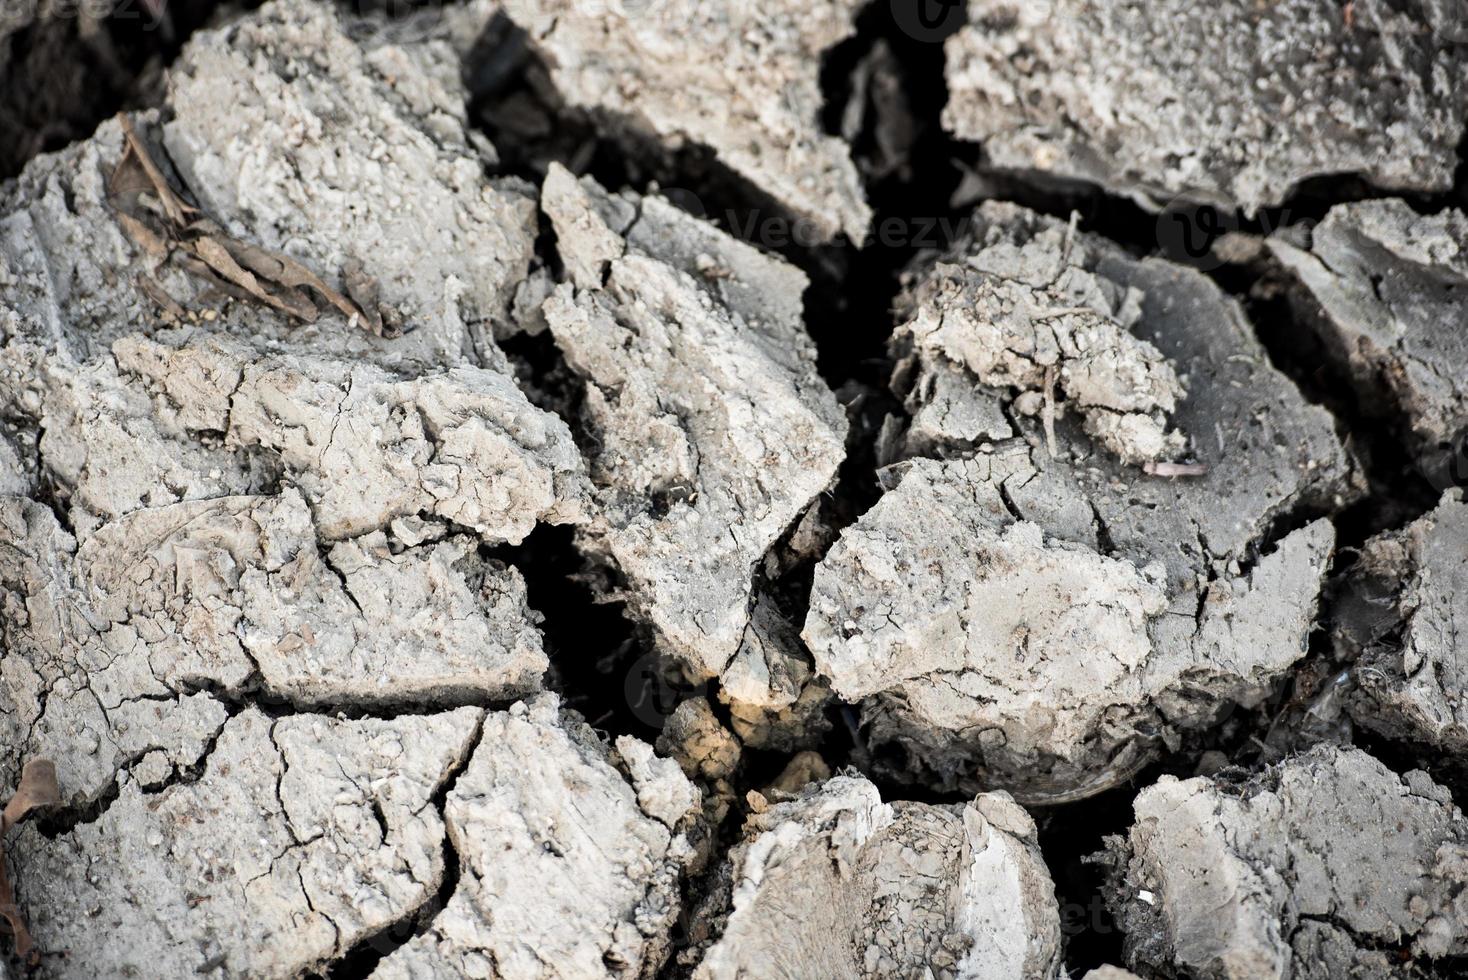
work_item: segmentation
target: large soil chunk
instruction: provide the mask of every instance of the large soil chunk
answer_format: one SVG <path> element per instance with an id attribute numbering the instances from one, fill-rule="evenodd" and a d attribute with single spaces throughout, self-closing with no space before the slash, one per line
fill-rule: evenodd
<path id="1" fill-rule="evenodd" d="M 432 798 L 464 763 L 483 712 L 468 707 L 453 712 L 392 720 L 341 721 L 313 714 L 274 719 L 250 708 L 227 721 L 198 778 L 149 793 L 130 780 L 100 816 L 50 840 L 28 826 L 11 847 L 20 899 L 41 947 L 65 953 L 60 976 L 189 976 L 217 971 L 229 975 L 286 978 L 319 971 L 363 940 L 409 916 L 436 893 L 444 873 L 444 824 Z"/>
<path id="2" fill-rule="evenodd" d="M 1340 652 L 1356 661 L 1355 677 L 1362 691 L 1351 712 L 1358 722 L 1381 733 L 1432 747 L 1435 756 L 1468 752 L 1468 507 L 1459 491 L 1450 491 L 1435 509 L 1400 532 L 1389 532 L 1368 541 L 1350 575 L 1334 631 Z"/>
<path id="3" fill-rule="evenodd" d="M 1443 485 L 1468 482 L 1468 453 L 1461 443 L 1468 431 L 1468 293 L 1468 216 L 1455 209 L 1424 217 L 1398 199 L 1337 205 L 1313 229 L 1307 250 L 1277 235 L 1269 240 L 1271 251 L 1298 279 L 1297 300 L 1340 363 L 1345 365 L 1364 401 L 1384 401 L 1406 416 L 1414 449 L 1424 470 Z"/>
<path id="4" fill-rule="evenodd" d="M 1332 0 L 1287 0 L 1263 4 L 1237 0 L 1200 4 L 1179 0 L 1149 0 L 1143 3 L 1093 3 L 1086 0 L 977 0 L 967 6 L 969 23 L 946 42 L 948 95 L 944 127 L 958 138 L 981 141 L 989 160 L 998 167 L 1089 180 L 1157 209 L 1178 195 L 1248 211 L 1281 203 L 1297 184 L 1311 177 L 1356 171 L 1381 187 L 1428 191 L 1450 188 L 1468 100 L 1468 54 L 1460 10 L 1428 0 L 1359 0 L 1345 8 Z"/>
<path id="5" fill-rule="evenodd" d="M 183 646 L 183 638 L 131 627 L 124 612 L 115 623 L 108 620 L 77 581 L 76 540 L 61 527 L 50 508 L 22 497 L 0 497 L 0 682 L 1 780 L 15 786 L 25 760 L 41 755 L 53 759 L 65 803 L 90 803 L 112 788 L 119 770 L 147 758 L 149 768 L 165 774 L 193 767 L 226 720 L 227 708 L 208 693 L 163 681 L 150 671 L 148 639 L 165 655 Z M 242 654 L 235 663 L 219 663 L 214 674 L 229 683 L 248 674 Z M 181 626 L 208 636 L 216 624 L 205 621 Z M 219 637 L 213 645 L 223 647 L 228 641 Z"/>
<path id="6" fill-rule="evenodd" d="M 340 290 L 348 270 L 376 283 L 378 307 L 409 336 L 385 341 L 329 310 L 315 323 L 303 328 L 255 305 L 234 324 L 236 334 L 393 363 L 457 363 L 471 357 L 497 357 L 487 338 L 529 267 L 535 234 L 534 195 L 521 181 L 489 181 L 482 175 L 488 144 L 467 138 L 458 54 L 442 39 L 394 43 L 388 31 L 364 29 L 355 42 L 331 5 L 298 0 L 275 0 L 228 27 L 196 34 L 169 73 L 162 140 L 151 152 L 200 209 L 226 232 L 299 261 Z M 100 354 L 120 335 L 152 321 L 158 304 L 140 288 L 149 276 L 186 311 L 220 306 L 206 299 L 204 285 L 126 235 L 108 198 L 124 145 L 117 125 L 108 121 L 93 138 L 52 157 L 38 158 L 16 182 L 0 190 L 0 282 L 9 274 L 7 305 L 32 318 L 47 348 L 63 347 L 80 360 Z M 137 117 L 139 133 L 152 143 L 152 114 Z"/>
<path id="7" fill-rule="evenodd" d="M 1032 292 L 982 319 L 969 316 L 963 303 L 918 316 L 938 331 L 908 329 L 894 340 L 903 359 L 895 383 L 915 415 L 904 449 L 943 457 L 909 460 L 888 471 L 883 499 L 844 533 L 817 569 L 804 633 L 820 672 L 844 701 L 860 702 L 868 739 L 897 753 L 882 766 L 897 778 L 969 787 L 980 779 L 1034 800 L 1066 799 L 1094 792 L 1127 775 L 1180 732 L 1211 726 L 1229 703 L 1255 704 L 1303 653 L 1334 538 L 1328 522 L 1314 521 L 1279 535 L 1277 521 L 1304 508 L 1334 509 L 1349 492 L 1347 460 L 1326 413 L 1306 404 L 1287 379 L 1271 367 L 1237 305 L 1201 274 L 1158 260 L 1136 260 L 1096 237 L 1069 233 L 1063 224 L 1008 205 L 986 205 L 977 216 L 975 235 L 946 261 L 917 269 L 912 295 L 932 297 L 925 278 L 983 266 L 994 251 L 1031 276 L 1077 285 L 1077 299 Z M 1147 351 L 1152 364 L 1189 383 L 1172 416 L 1198 460 L 1170 479 L 1124 463 L 1089 432 L 1093 415 L 1061 403 L 1026 416 L 1008 381 L 984 377 L 965 354 L 1001 335 L 1021 337 L 1051 310 L 1084 317 L 1120 298 L 1129 306 L 1127 339 L 1110 342 L 1120 351 Z"/>
<path id="8" fill-rule="evenodd" d="M 303 0 L 277 0 L 236 25 L 196 36 L 169 75 L 170 118 L 164 129 L 164 145 L 203 210 L 266 247 L 281 249 L 315 269 L 333 271 L 358 265 L 375 283 L 391 319 L 416 328 L 414 335 L 382 352 L 395 360 L 416 352 L 450 362 L 489 349 L 493 325 L 508 318 L 514 289 L 526 274 L 534 240 L 533 196 L 522 182 L 485 180 L 483 166 L 494 150 L 468 127 L 458 54 L 448 42 L 434 38 L 398 45 L 374 23 L 350 34 L 332 6 Z"/>
<path id="9" fill-rule="evenodd" d="M 356 536 L 420 514 L 470 527 L 490 542 L 520 541 L 538 520 L 575 520 L 585 493 L 582 463 L 564 423 L 531 405 L 513 382 L 492 336 L 528 272 L 536 226 L 534 198 L 525 184 L 484 179 L 484 148 L 465 138 L 458 54 L 444 39 L 392 43 L 392 31 L 363 31 L 355 42 L 330 5 L 279 0 L 226 29 L 202 33 L 191 42 L 172 74 L 161 147 L 153 113 L 136 118 L 137 147 L 115 120 L 57 157 L 37 159 L 0 198 L 0 410 L 32 420 L 41 432 L 41 467 L 79 534 L 143 507 L 271 490 L 282 478 L 302 488 L 327 538 Z M 182 206 L 198 251 L 229 236 L 252 255 L 256 270 L 289 260 L 353 294 L 404 337 L 379 336 L 323 299 L 311 323 L 250 299 L 261 277 L 239 268 L 228 282 L 155 234 L 144 234 L 120 203 L 124 189 L 145 202 L 160 198 L 159 188 L 140 176 L 139 157 L 150 156 L 161 179 L 194 203 Z"/>
<path id="10" fill-rule="evenodd" d="M 805 631 L 819 670 L 842 699 L 862 704 L 862 720 L 871 743 L 897 751 L 882 771 L 898 778 L 962 787 L 981 781 L 1010 788 L 1023 799 L 1044 802 L 1090 795 L 1131 774 L 1182 730 L 1205 728 L 1231 703 L 1255 704 L 1304 652 L 1334 535 L 1324 520 L 1294 531 L 1248 572 L 1201 564 L 1190 589 L 1169 590 L 1164 565 L 1144 553 L 1102 550 L 1053 516 L 1088 502 L 1086 487 L 1062 483 L 1039 495 L 1048 475 L 1032 462 L 1033 450 L 1021 445 L 1002 456 L 908 463 L 899 484 L 842 537 L 818 569 Z M 1007 487 L 1029 484 L 1032 494 L 1011 513 L 1002 499 Z"/>
<path id="11" fill-rule="evenodd" d="M 279 458 L 245 447 L 234 449 L 223 446 L 216 430 L 201 430 L 195 439 L 162 412 L 146 386 L 121 371 L 113 357 L 104 355 L 79 366 L 66 354 L 48 352 L 13 332 L 0 350 L 0 403 L 37 429 L 37 472 L 52 489 L 76 533 L 83 537 L 105 522 L 139 510 L 187 500 L 269 492 L 283 475 Z M 212 399 L 215 411 L 228 414 L 228 387 Z M 214 372 L 211 366 L 199 364 L 195 375 Z"/>
<path id="12" fill-rule="evenodd" d="M 845 418 L 815 369 L 815 350 L 802 324 L 800 299 L 806 280 L 797 269 L 735 240 L 655 197 L 609 196 L 589 180 L 579 183 L 558 166 L 547 177 L 543 196 L 571 282 L 561 284 L 543 306 L 551 330 L 571 369 L 587 381 L 582 418 L 597 448 L 590 460 L 598 510 L 584 533 L 626 579 L 628 604 L 653 628 L 659 644 L 699 680 L 725 672 L 758 622 L 751 613 L 755 569 L 765 554 L 833 480 L 844 453 Z M 766 665 L 764 687 L 784 670 Z"/>
<path id="13" fill-rule="evenodd" d="M 103 616 L 148 633 L 188 639 L 168 656 L 156 655 L 155 674 L 181 685 L 203 678 L 229 688 L 243 682 L 247 664 L 259 670 L 261 687 L 271 694 L 297 701 L 332 703 L 473 698 L 507 700 L 536 690 L 546 663 L 519 573 L 477 557 L 475 539 L 426 527 L 428 541 L 412 546 L 378 532 L 320 549 L 309 511 L 299 494 L 289 488 L 277 498 L 239 497 L 181 504 L 140 513 L 103 528 L 79 550 L 76 573 Z M 152 630 L 140 627 L 146 611 L 161 620 Z M 187 629 L 207 619 L 216 625 L 193 636 Z"/>
<path id="14" fill-rule="evenodd" d="M 841 234 L 858 243 L 864 240 L 871 217 L 847 145 L 822 131 L 821 56 L 853 33 L 859 0 L 819 0 L 798 6 L 775 0 L 734 4 L 668 0 L 634 6 L 611 3 L 586 4 L 573 0 L 506 0 L 504 11 L 522 27 L 545 59 L 552 83 L 569 106 L 597 113 L 629 133 L 674 149 L 687 142 L 711 147 L 724 165 L 748 180 L 800 220 L 802 244 L 813 245 Z"/>
<path id="15" fill-rule="evenodd" d="M 379 980 L 473 977 L 652 977 L 661 968 L 680 907 L 680 877 L 694 853 L 684 833 L 699 806 L 699 793 L 671 760 L 656 759 L 647 745 L 623 736 L 612 753 L 577 719 L 560 715 L 557 698 L 549 695 L 487 716 L 478 749 L 448 794 L 443 815 L 460 862 L 460 877 L 452 895 L 425 932 L 386 958 L 372 975 Z"/>
<path id="16" fill-rule="evenodd" d="M 861 777 L 839 776 L 795 799 L 752 814 L 728 861 L 730 904 L 720 937 L 706 952 L 694 975 L 702 980 L 728 980 L 752 976 L 833 976 L 874 978 L 917 975 L 939 977 L 1048 978 L 1060 975 L 1060 927 L 1054 889 L 1035 840 L 1036 827 L 1026 812 L 1003 793 L 984 794 L 965 805 L 935 806 L 918 803 L 883 804 L 875 787 Z"/>
<path id="17" fill-rule="evenodd" d="M 1306 978 L 1415 976 L 1413 959 L 1461 955 L 1468 946 L 1468 824 L 1448 793 L 1419 770 L 1400 777 L 1361 750 L 1319 747 L 1240 783 L 1199 777 L 1182 782 L 1167 776 L 1138 795 L 1129 839 L 1113 839 L 1118 859 L 1111 893 L 1127 936 L 1127 961 L 1148 975 L 1218 978 Z"/>

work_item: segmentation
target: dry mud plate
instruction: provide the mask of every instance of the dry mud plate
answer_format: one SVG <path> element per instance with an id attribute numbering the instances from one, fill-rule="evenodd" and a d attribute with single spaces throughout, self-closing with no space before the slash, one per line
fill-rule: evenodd
<path id="1" fill-rule="evenodd" d="M 19 0 L 0 10 L 0 796 L 0 977 L 461 978 L 1092 980 L 1447 978 L 1468 975 L 1468 55 L 1468 7 L 1445 0 L 1026 0 L 604 0 L 193 0 L 74 4 Z"/>

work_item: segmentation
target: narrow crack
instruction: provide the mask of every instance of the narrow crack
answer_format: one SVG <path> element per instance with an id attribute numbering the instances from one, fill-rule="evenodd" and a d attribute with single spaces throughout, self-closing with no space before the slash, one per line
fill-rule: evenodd
<path id="1" fill-rule="evenodd" d="M 326 975 L 329 980 L 365 980 L 373 974 L 383 959 L 415 937 L 427 932 L 452 898 L 458 886 L 462 872 L 462 857 L 452 828 L 448 825 L 446 806 L 448 797 L 471 762 L 484 736 L 484 724 L 481 716 L 461 758 L 454 761 L 425 808 L 432 808 L 444 822 L 442 853 L 443 873 L 438 888 L 415 908 L 406 912 L 387 925 L 360 940 L 329 966 Z M 377 820 L 385 826 L 385 821 L 378 809 Z"/>
<path id="2" fill-rule="evenodd" d="M 120 797 L 122 773 L 128 773 L 154 747 L 134 754 L 120 766 L 118 775 L 111 780 L 96 799 L 80 805 L 54 809 L 36 822 L 37 832 L 52 840 L 75 831 L 80 826 L 94 824 L 102 818 Z M 204 742 L 198 756 L 193 762 L 181 767 L 175 764 L 170 776 L 157 786 L 143 787 L 144 794 L 151 797 L 163 793 L 175 786 L 193 784 L 203 776 L 220 737 L 234 713 L 233 711 Z"/>

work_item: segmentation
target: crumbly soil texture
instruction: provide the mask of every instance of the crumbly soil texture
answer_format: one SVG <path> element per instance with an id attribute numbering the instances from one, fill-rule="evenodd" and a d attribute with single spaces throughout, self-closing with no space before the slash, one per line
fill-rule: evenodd
<path id="1" fill-rule="evenodd" d="M 1438 0 L 812 2 L 675 0 L 33 0 L 0 10 L 0 799 L 0 977 L 450 978 L 1116 980 L 1458 977 L 1468 971 L 1468 8 Z"/>

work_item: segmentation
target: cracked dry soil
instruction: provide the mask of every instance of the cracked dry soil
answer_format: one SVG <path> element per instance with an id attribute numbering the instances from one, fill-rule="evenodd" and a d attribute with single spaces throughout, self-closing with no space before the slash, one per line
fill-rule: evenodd
<path id="1" fill-rule="evenodd" d="M 1468 116 L 1468 9 L 1444 0 L 981 0 L 929 4 L 882 0 L 269 0 L 6 5 L 0 28 L 0 784 L 18 796 L 1 822 L 0 977 L 521 978 L 1445 978 L 1468 972 Z"/>

